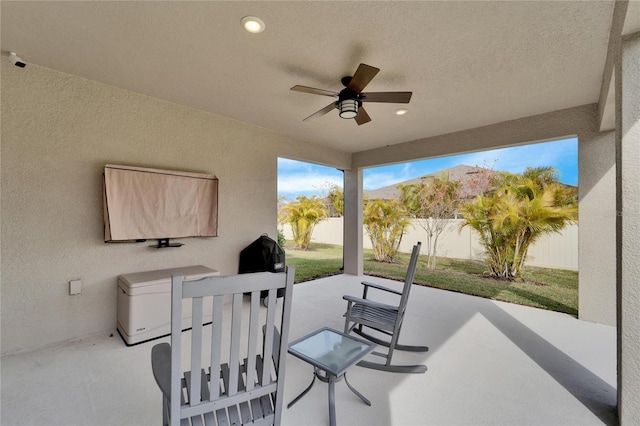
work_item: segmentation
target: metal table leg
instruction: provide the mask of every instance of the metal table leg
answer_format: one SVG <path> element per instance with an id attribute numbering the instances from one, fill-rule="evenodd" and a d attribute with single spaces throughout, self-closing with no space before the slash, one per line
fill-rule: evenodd
<path id="1" fill-rule="evenodd" d="M 313 378 L 311 384 L 295 398 L 287 405 L 287 408 L 290 408 L 292 406 L 305 395 L 307 394 L 314 384 L 315 382 L 316 377 L 316 373 L 314 372 Z"/>
<path id="2" fill-rule="evenodd" d="M 371 406 L 371 402 L 352 386 L 351 386 L 346 377 L 346 373 L 345 373 L 338 377 L 318 368 L 314 368 L 314 375 L 311 384 L 287 405 L 287 409 L 292 406 L 305 395 L 306 395 L 315 383 L 316 378 L 328 384 L 328 391 L 330 426 L 336 426 L 335 392 L 335 383 L 343 378 L 349 389 L 360 398 L 363 402 L 369 406 Z"/>
<path id="3" fill-rule="evenodd" d="M 328 381 L 328 386 L 329 406 L 330 426 L 336 426 L 335 398 L 335 384 L 336 376 L 329 374 Z"/>
<path id="4" fill-rule="evenodd" d="M 346 375 L 346 371 L 343 376 L 344 376 L 345 382 L 350 390 L 355 394 L 364 402 L 369 406 L 371 406 L 371 402 L 353 387 L 352 387 L 348 381 Z"/>

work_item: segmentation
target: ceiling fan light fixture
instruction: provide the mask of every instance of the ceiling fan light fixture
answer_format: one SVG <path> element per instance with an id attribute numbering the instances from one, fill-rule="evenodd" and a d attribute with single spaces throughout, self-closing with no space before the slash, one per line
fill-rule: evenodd
<path id="1" fill-rule="evenodd" d="M 381 69 L 361 63 L 356 70 L 353 76 L 346 76 L 341 79 L 341 83 L 346 87 L 339 92 L 332 91 L 305 86 L 297 85 L 292 87 L 291 90 L 301 92 L 331 97 L 337 99 L 311 115 L 302 120 L 305 121 L 325 115 L 334 109 L 339 109 L 339 118 L 346 119 L 354 119 L 358 126 L 368 123 L 372 120 L 363 106 L 363 102 L 394 103 L 409 104 L 413 92 L 363 92 L 363 90 Z M 404 109 L 404 112 L 397 112 L 400 115 L 408 110 Z"/>
<path id="2" fill-rule="evenodd" d="M 262 33 L 265 29 L 265 23 L 260 18 L 253 16 L 246 16 L 242 18 L 241 22 L 245 30 L 251 33 Z"/>
<path id="3" fill-rule="evenodd" d="M 344 119 L 348 119 L 355 118 L 358 113 L 358 104 L 357 100 L 353 99 L 347 99 L 340 101 L 338 106 L 339 110 L 339 116 Z"/>

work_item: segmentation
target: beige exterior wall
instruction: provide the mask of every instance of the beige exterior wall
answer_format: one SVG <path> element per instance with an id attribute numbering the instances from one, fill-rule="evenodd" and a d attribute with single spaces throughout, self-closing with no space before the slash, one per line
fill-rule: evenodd
<path id="1" fill-rule="evenodd" d="M 345 242 L 343 252 L 344 273 L 358 276 L 363 274 L 363 229 L 362 225 L 363 217 L 362 203 L 363 193 L 363 174 L 361 169 L 345 170 L 344 177 L 344 211 L 345 219 L 343 231 L 338 233 L 344 236 Z"/>
<path id="2" fill-rule="evenodd" d="M 2 60 L 1 243 L 1 348 L 3 353 L 18 351 L 100 332 L 114 332 L 116 325 L 116 279 L 119 274 L 200 264 L 220 270 L 224 274 L 237 272 L 239 250 L 263 233 L 276 234 L 277 157 L 281 156 L 346 168 L 350 165 L 351 155 L 318 147 L 239 122 L 33 65 L 21 70 Z M 219 238 L 183 239 L 184 247 L 158 250 L 149 247 L 153 242 L 133 244 L 104 244 L 103 239 L 102 192 L 102 170 L 107 163 L 211 173 L 219 177 Z M 68 281 L 82 279 L 82 294 L 69 297 Z"/>
<path id="3" fill-rule="evenodd" d="M 579 140 L 579 237 L 580 241 L 579 270 L 579 314 L 581 319 L 614 326 L 616 322 L 615 283 L 616 268 L 615 259 L 616 248 L 615 227 L 616 215 L 615 186 L 615 140 L 612 131 L 583 140 Z"/>
<path id="4" fill-rule="evenodd" d="M 640 418 L 640 190 L 640 111 L 640 81 L 638 74 L 640 67 L 640 31 L 623 39 L 617 91 L 619 127 L 619 148 L 618 165 L 620 170 L 618 199 L 622 214 L 619 218 L 619 251 L 621 255 L 618 263 L 619 311 L 618 333 L 619 417 L 621 425 L 637 425 Z"/>
<path id="5" fill-rule="evenodd" d="M 550 234 L 543 237 L 529 248 L 527 265 L 559 269 L 578 270 L 578 225 L 570 225 L 565 228 L 561 234 Z M 482 258 L 484 251 L 475 233 L 469 227 L 459 228 L 463 220 L 452 220 L 444 229 L 438 240 L 437 256 L 461 259 L 477 260 Z M 329 218 L 315 226 L 312 238 L 312 242 L 341 245 L 343 244 L 343 218 Z M 424 246 L 427 240 L 425 230 L 415 221 L 411 221 L 412 225 L 408 227 L 400 246 L 400 252 L 410 253 L 413 245 L 418 241 L 422 241 Z M 281 227 L 286 238 L 291 239 L 292 235 L 290 225 L 286 224 Z M 373 248 L 364 228 L 363 247 L 369 249 Z M 423 248 L 422 253 L 426 253 L 426 248 Z"/>

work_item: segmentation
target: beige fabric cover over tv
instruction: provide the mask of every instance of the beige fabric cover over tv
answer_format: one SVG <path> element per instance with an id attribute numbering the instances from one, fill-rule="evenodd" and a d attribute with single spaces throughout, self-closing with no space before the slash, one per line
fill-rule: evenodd
<path id="1" fill-rule="evenodd" d="M 191 237 L 217 236 L 217 211 L 218 179 L 213 175 L 107 164 L 104 170 L 104 203 L 105 241 L 124 241 L 142 239 L 155 239 Z"/>

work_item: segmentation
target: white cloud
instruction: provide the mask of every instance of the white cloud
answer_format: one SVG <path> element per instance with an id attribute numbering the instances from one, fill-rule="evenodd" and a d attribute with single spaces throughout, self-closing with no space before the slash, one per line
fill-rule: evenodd
<path id="1" fill-rule="evenodd" d="M 334 185 L 341 187 L 343 186 L 343 173 L 333 168 L 288 159 L 278 158 L 278 195 L 291 199 L 301 195 L 310 196 L 314 195 L 321 196 L 326 195 L 330 187 Z"/>
<path id="2" fill-rule="evenodd" d="M 326 192 L 331 185 L 343 186 L 342 178 L 328 174 L 314 173 L 304 174 L 286 175 L 278 177 L 278 193 L 291 193 L 316 192 L 319 196 L 323 191 Z"/>

